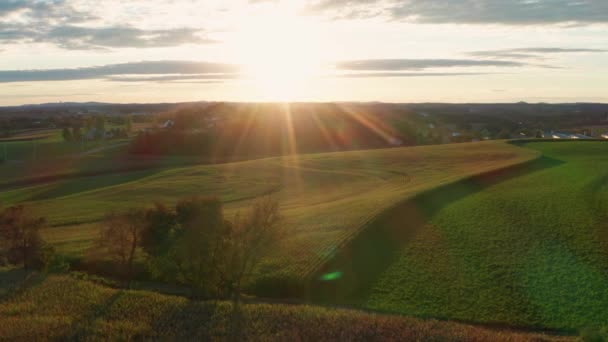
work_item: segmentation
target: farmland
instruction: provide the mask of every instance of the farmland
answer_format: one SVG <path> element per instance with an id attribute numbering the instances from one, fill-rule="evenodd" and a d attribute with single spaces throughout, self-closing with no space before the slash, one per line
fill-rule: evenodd
<path id="1" fill-rule="evenodd" d="M 51 226 L 42 235 L 64 255 L 77 260 L 85 254 L 99 230 L 99 221 L 107 211 L 149 206 L 156 201 L 171 204 L 181 198 L 194 195 L 220 196 L 229 217 L 245 208 L 254 197 L 272 193 L 280 202 L 285 225 L 289 230 L 288 238 L 278 249 L 269 251 L 250 289 L 261 296 L 301 296 L 301 289 L 310 281 L 313 301 L 331 305 L 346 305 L 372 311 L 421 317 L 573 332 L 608 325 L 608 277 L 608 240 L 605 227 L 608 194 L 605 187 L 608 144 L 600 142 L 534 142 L 518 145 L 497 141 L 491 142 L 297 155 L 211 165 L 186 165 L 166 159 L 139 170 L 106 172 L 91 176 L 72 176 L 56 181 L 11 188 L 0 195 L 4 204 L 23 203 L 49 219 Z M 118 150 L 98 158 L 122 158 Z M 276 310 L 271 306 L 260 306 L 265 310 Z"/>
<path id="2" fill-rule="evenodd" d="M 56 244 L 65 254 L 78 255 L 96 235 L 96 225 L 90 223 L 100 220 L 108 210 L 152 205 L 154 201 L 173 203 L 180 198 L 193 195 L 218 196 L 224 201 L 229 216 L 247 206 L 253 197 L 271 193 L 279 199 L 286 226 L 290 232 L 289 237 L 280 250 L 274 251 L 260 269 L 266 277 L 282 277 L 304 279 L 335 252 L 340 244 L 356 234 L 365 223 L 399 200 L 431 188 L 457 180 L 470 175 L 533 159 L 539 153 L 500 142 L 469 144 L 465 150 L 458 145 L 449 145 L 303 155 L 272 158 L 224 164 L 165 168 L 79 178 L 69 178 L 59 182 L 23 187 L 3 192 L 0 198 L 4 203 L 24 203 L 49 220 L 52 227 L 44 232 L 45 237 Z"/>
<path id="3" fill-rule="evenodd" d="M 439 192 L 415 202 L 417 212 L 427 216 L 422 227 L 413 227 L 402 219 L 394 228 L 411 231 L 403 243 L 394 247 L 379 271 L 374 272 L 364 261 L 359 264 L 356 275 L 362 284 L 346 302 L 375 310 L 427 317 L 440 317 L 470 321 L 576 330 L 588 326 L 606 326 L 608 322 L 608 232 L 606 224 L 608 144 L 600 142 L 537 142 L 526 144 L 526 148 L 540 152 L 545 156 L 514 177 L 481 187 L 466 182 L 450 187 L 451 192 L 463 192 L 460 198 L 440 204 L 449 193 Z M 392 222 L 389 216 L 375 223 L 376 231 Z M 359 246 L 350 257 L 362 260 L 365 249 Z M 331 271 L 342 270 L 349 265 L 337 263 Z M 366 241 L 373 242 L 381 238 L 372 236 Z"/>
<path id="4" fill-rule="evenodd" d="M 0 293 L 0 336 L 1 340 L 164 340 L 228 340 L 231 309 L 231 304 L 226 302 L 208 302 L 189 300 L 182 297 L 163 295 L 152 292 L 115 289 L 67 276 L 52 276 L 46 279 L 39 276 L 31 276 L 17 291 L 11 292 L 5 297 Z M 241 334 L 251 340 L 302 340 L 329 341 L 339 339 L 354 341 L 393 340 L 425 340 L 516 341 L 546 340 L 565 341 L 571 339 L 532 333 L 523 333 L 508 331 L 499 331 L 456 323 L 373 314 L 349 310 L 324 308 L 305 305 L 251 303 L 243 306 L 243 320 Z M 23 274 L 10 274 L 18 271 L 0 271 L 0 287 L 6 277 L 22 278 Z"/>

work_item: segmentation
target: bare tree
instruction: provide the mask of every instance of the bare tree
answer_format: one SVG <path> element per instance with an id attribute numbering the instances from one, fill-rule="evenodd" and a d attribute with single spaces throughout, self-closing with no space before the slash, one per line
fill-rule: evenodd
<path id="1" fill-rule="evenodd" d="M 112 258 L 118 262 L 126 280 L 130 282 L 133 276 L 133 267 L 137 249 L 140 246 L 143 232 L 146 227 L 146 212 L 142 209 L 129 209 L 127 212 L 119 214 L 115 213 L 110 213 L 106 216 L 102 230 L 96 244 L 96 247 L 103 250 Z"/>
<path id="2" fill-rule="evenodd" d="M 218 268 L 225 267 L 220 272 L 227 288 L 230 293 L 233 306 L 230 330 L 230 340 L 239 341 L 242 336 L 242 315 L 240 307 L 243 284 L 252 274 L 255 268 L 271 248 L 275 247 L 285 235 L 281 220 L 278 202 L 270 196 L 266 196 L 254 201 L 249 212 L 242 218 L 238 213 L 229 230 L 229 249 L 226 260 Z"/>
<path id="3" fill-rule="evenodd" d="M 11 264 L 22 264 L 25 269 L 33 267 L 39 266 L 42 261 L 42 251 L 45 244 L 38 231 L 46 225 L 46 220 L 43 218 L 31 218 L 23 205 L 9 207 L 0 213 L 0 250 Z"/>
<path id="4" fill-rule="evenodd" d="M 230 230 L 230 236 L 228 240 L 230 243 L 230 252 L 226 261 L 224 276 L 228 283 L 226 284 L 234 296 L 239 297 L 242 290 L 243 283 L 251 276 L 255 268 L 270 249 L 276 246 L 285 236 L 281 218 L 279 211 L 279 204 L 272 196 L 265 196 L 254 201 L 249 211 L 244 217 L 237 214 Z"/>

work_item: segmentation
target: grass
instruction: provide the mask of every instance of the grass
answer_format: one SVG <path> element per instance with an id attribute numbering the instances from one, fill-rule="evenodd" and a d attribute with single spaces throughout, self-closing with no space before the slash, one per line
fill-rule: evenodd
<path id="1" fill-rule="evenodd" d="M 365 308 L 401 314 L 520 326 L 575 330 L 583 327 L 608 327 L 608 144 L 600 142 L 527 143 L 526 148 L 543 153 L 544 157 L 511 174 L 495 175 L 493 179 L 480 178 L 455 184 L 436 192 L 430 192 L 389 212 L 368 227 L 369 232 L 365 239 L 346 247 L 350 255 L 349 260 L 337 258 L 325 271 L 329 274 L 345 275 L 325 280 L 335 292 L 350 284 L 350 296 L 329 297 Z M 382 260 L 383 265 L 374 264 L 374 260 Z"/>
<path id="2" fill-rule="evenodd" d="M 228 216 L 248 206 L 252 198 L 272 192 L 280 200 L 286 226 L 290 231 L 289 238 L 281 249 L 272 254 L 260 269 L 260 278 L 274 277 L 304 279 L 327 259 L 332 257 L 341 244 L 355 235 L 365 223 L 400 200 L 428 189 L 460 179 L 469 175 L 535 158 L 537 153 L 500 142 L 488 142 L 465 145 L 450 145 L 303 155 L 296 159 L 289 157 L 265 159 L 217 165 L 208 165 L 99 176 L 15 189 L 1 194 L 0 199 L 8 203 L 25 203 L 47 218 L 52 225 L 70 225 L 87 223 L 101 219 L 107 210 L 120 210 L 130 206 L 149 206 L 154 200 L 171 204 L 181 197 L 195 195 L 218 195 L 225 202 Z M 51 228 L 44 233 L 48 238 L 61 245 L 66 253 L 78 254 L 86 243 L 86 236 L 94 237 L 94 224 L 73 229 L 83 238 L 72 239 L 59 228 Z M 66 240 L 54 238 L 54 234 L 65 236 Z"/>
<path id="3" fill-rule="evenodd" d="M 232 308 L 230 303 L 194 301 L 182 297 L 163 295 L 151 292 L 115 289 L 67 276 L 54 276 L 44 279 L 40 276 L 32 276 L 23 282 L 20 288 L 5 296 L 0 303 L 0 340 L 228 340 Z M 250 303 L 242 306 L 242 323 L 240 332 L 250 340 L 373 341 L 435 340 L 442 341 L 506 341 L 571 340 L 571 338 L 510 331 L 500 331 L 457 323 L 373 314 L 349 310 L 297 305 Z M 4 277 L 7 272 L 0 272 L 0 286 Z"/>

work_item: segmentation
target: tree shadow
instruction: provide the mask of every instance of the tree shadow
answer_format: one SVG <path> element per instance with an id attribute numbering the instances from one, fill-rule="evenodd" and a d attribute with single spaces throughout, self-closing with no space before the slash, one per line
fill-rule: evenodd
<path id="1" fill-rule="evenodd" d="M 0 302 L 7 300 L 21 293 L 42 283 L 46 276 L 46 274 L 20 268 L 12 268 L 8 269 L 4 269 L 0 270 Z"/>
<path id="2" fill-rule="evenodd" d="M 403 201 L 382 213 L 362 228 L 359 234 L 339 249 L 336 254 L 314 273 L 308 285 L 307 296 L 312 301 L 326 303 L 352 304 L 364 297 L 378 278 L 398 257 L 401 250 L 440 210 L 451 203 L 478 192 L 490 186 L 524 175 L 561 165 L 564 161 L 542 156 L 530 161 L 472 176 L 457 182 L 440 186 Z"/>
<path id="3" fill-rule="evenodd" d="M 88 314 L 73 322 L 69 331 L 69 336 L 67 336 L 67 340 L 76 341 L 84 340 L 91 335 L 91 330 L 96 320 L 107 315 L 110 308 L 125 292 L 121 290 L 113 294 L 104 302 L 94 306 Z"/>

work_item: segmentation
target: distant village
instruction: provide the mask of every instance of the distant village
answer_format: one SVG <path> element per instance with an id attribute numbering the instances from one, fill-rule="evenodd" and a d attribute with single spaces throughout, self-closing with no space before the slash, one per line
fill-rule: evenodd
<path id="1" fill-rule="evenodd" d="M 499 139 L 608 139 L 608 105 L 596 104 L 581 104 L 559 105 L 518 103 L 514 104 L 490 104 L 468 105 L 442 104 L 350 104 L 364 109 L 368 112 L 377 113 L 380 120 L 384 120 L 394 128 L 387 139 L 388 145 L 396 146 L 472 142 Z M 195 108 L 201 111 L 211 107 L 211 103 L 186 104 L 115 105 L 109 104 L 57 104 L 0 108 L 0 137 L 10 136 L 12 132 L 25 129 L 69 129 L 69 133 L 63 135 L 74 141 L 122 138 L 131 135 L 170 129 L 177 125 L 175 114 L 181 108 Z M 225 108 L 221 114 L 206 114 L 194 130 L 218 130 L 232 117 L 230 113 L 239 111 Z M 226 104 L 235 108 L 248 104 Z"/>

